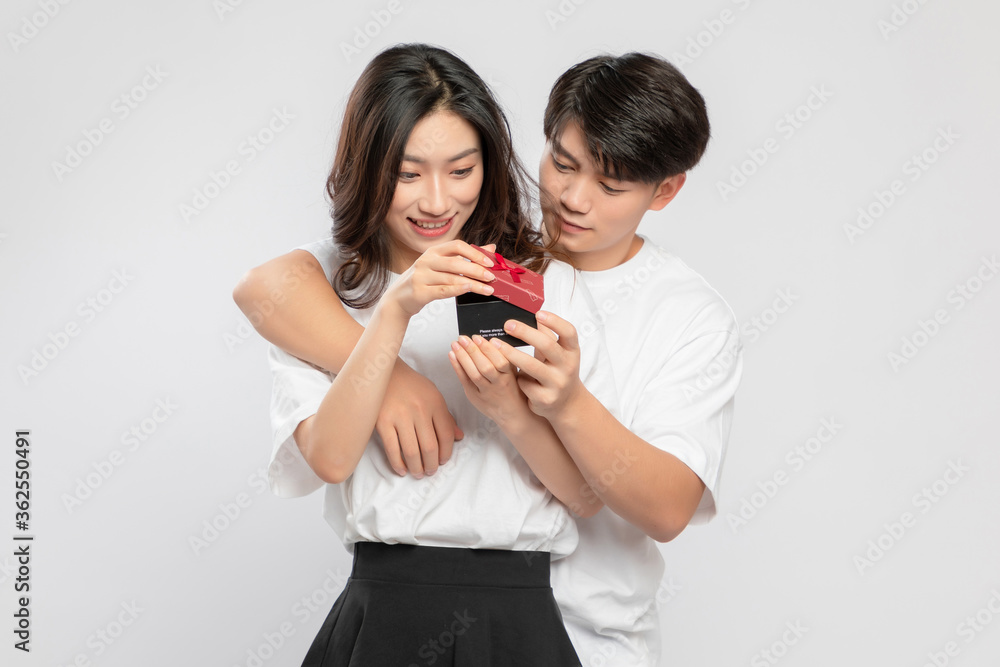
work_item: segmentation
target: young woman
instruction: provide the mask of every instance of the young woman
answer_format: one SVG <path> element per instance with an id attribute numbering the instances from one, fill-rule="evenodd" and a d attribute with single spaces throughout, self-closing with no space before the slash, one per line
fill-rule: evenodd
<path id="1" fill-rule="evenodd" d="M 301 495 L 327 484 L 325 514 L 354 553 L 354 572 L 306 655 L 305 665 L 382 665 L 437 661 L 457 665 L 579 665 L 549 587 L 549 558 L 568 555 L 576 545 L 576 529 L 567 504 L 592 514 L 600 507 L 586 500 L 586 484 L 547 422 L 530 411 L 518 389 L 511 368 L 495 356 L 491 422 L 469 402 L 450 362 L 449 350 L 457 332 L 453 297 L 468 291 L 490 295 L 491 259 L 469 245 L 494 244 L 501 256 L 541 270 L 544 256 L 524 206 L 523 171 L 513 154 L 507 121 L 484 83 L 466 64 L 445 50 L 409 44 L 381 52 L 364 70 L 348 101 L 333 170 L 328 181 L 334 224 L 333 242 L 309 247 L 355 321 L 365 327 L 347 361 L 332 376 L 273 347 L 275 448 L 270 469 L 272 488 L 280 495 Z M 398 358 L 433 382 L 461 422 L 471 426 L 444 474 L 422 478 L 398 474 L 398 466 L 372 438 Z M 402 451 L 409 448 L 417 434 L 395 434 Z M 570 302 L 564 289 L 548 294 L 556 305 Z M 551 263 L 545 275 L 568 271 L 564 264 Z"/>

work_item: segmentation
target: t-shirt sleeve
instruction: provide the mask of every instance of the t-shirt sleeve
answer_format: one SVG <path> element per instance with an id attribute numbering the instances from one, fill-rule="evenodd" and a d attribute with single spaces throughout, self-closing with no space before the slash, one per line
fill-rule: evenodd
<path id="1" fill-rule="evenodd" d="M 730 432 L 735 394 L 742 375 L 742 348 L 738 331 L 733 329 L 700 333 L 670 353 L 642 392 L 631 426 L 632 432 L 662 450 L 673 455 L 693 470 L 705 484 L 705 491 L 691 523 L 704 523 L 715 515 L 721 468 Z"/>
<path id="2" fill-rule="evenodd" d="M 268 468 L 268 481 L 272 492 L 281 497 L 295 497 L 307 495 L 325 484 L 313 471 L 303 457 L 293 437 L 294 432 L 301 422 L 316 413 L 332 382 L 331 376 L 322 370 L 287 353 L 272 344 L 269 350 L 269 361 L 272 372 L 272 388 L 271 413 L 273 446 Z"/>
<path id="3" fill-rule="evenodd" d="M 296 249 L 306 251 L 313 255 L 320 264 L 326 276 L 328 282 L 333 283 L 333 278 L 343 261 L 331 236 L 307 244 L 299 247 Z"/>

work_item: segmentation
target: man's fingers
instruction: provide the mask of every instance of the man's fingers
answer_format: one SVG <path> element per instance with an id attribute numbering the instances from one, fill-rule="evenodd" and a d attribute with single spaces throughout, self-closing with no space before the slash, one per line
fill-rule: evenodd
<path id="1" fill-rule="evenodd" d="M 433 475 L 437 470 L 440 463 L 439 459 L 438 442 L 437 434 L 432 422 L 418 422 L 415 427 L 421 459 L 424 471 L 428 475 Z"/>
<path id="2" fill-rule="evenodd" d="M 495 346 L 502 356 L 507 359 L 511 366 L 518 368 L 523 373 L 540 381 L 548 376 L 548 369 L 544 361 L 536 358 L 524 352 L 497 338 L 489 340 L 489 344 Z M 535 334 L 544 336 L 546 334 L 540 334 L 536 330 Z"/>
<path id="3" fill-rule="evenodd" d="M 390 465 L 396 473 L 401 476 L 405 476 L 407 468 L 402 456 L 394 426 L 384 427 L 377 428 L 378 434 L 382 441 L 384 450 Z"/>
<path id="4" fill-rule="evenodd" d="M 536 319 L 539 323 L 540 327 L 544 327 L 555 334 L 558 338 L 560 346 L 568 350 L 575 350 L 579 348 L 577 331 L 574 325 L 568 321 L 548 311 L 539 311 L 536 315 Z"/>
<path id="5" fill-rule="evenodd" d="M 453 416 L 449 413 L 444 416 L 440 416 L 432 420 L 433 427 L 437 436 L 438 448 L 438 461 L 441 466 L 451 459 L 454 441 L 460 430 L 454 420 Z"/>
<path id="6" fill-rule="evenodd" d="M 506 332 L 520 339 L 535 349 L 536 355 L 556 362 L 560 357 L 563 350 L 557 340 L 549 333 L 542 331 L 516 320 L 508 320 L 504 326 Z"/>
<path id="7" fill-rule="evenodd" d="M 424 471 L 422 459 L 416 434 L 411 425 L 408 428 L 397 430 L 397 435 L 403 459 L 409 472 L 419 479 L 424 476 Z"/>

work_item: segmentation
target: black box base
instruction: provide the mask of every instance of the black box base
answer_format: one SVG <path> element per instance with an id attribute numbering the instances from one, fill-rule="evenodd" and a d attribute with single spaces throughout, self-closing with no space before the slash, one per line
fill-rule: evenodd
<path id="1" fill-rule="evenodd" d="M 506 333 L 503 329 L 504 322 L 513 319 L 537 328 L 537 322 L 534 314 L 498 298 L 471 293 L 456 296 L 457 316 L 460 335 L 472 336 L 477 334 L 487 339 L 498 338 L 514 346 L 527 346 L 525 342 Z"/>

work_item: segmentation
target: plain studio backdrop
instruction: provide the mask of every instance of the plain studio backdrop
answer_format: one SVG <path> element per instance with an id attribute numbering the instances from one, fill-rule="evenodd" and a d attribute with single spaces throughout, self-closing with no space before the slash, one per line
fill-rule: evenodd
<path id="1" fill-rule="evenodd" d="M 230 299 L 242 272 L 330 230 L 324 187 L 347 94 L 368 59 L 392 43 L 422 41 L 452 49 L 488 81 L 509 112 L 520 154 L 533 172 L 543 147 L 541 120 L 548 90 L 558 75 L 579 60 L 602 52 L 653 51 L 674 60 L 706 98 L 714 130 L 709 150 L 674 203 L 645 219 L 639 231 L 683 258 L 728 300 L 742 325 L 746 362 L 715 520 L 660 546 L 667 565 L 660 596 L 665 665 L 988 665 L 1000 659 L 1000 451 L 997 441 L 1000 238 L 993 206 L 1000 132 L 998 5 L 990 2 L 722 0 L 706 3 L 581 1 L 481 3 L 403 0 L 364 2 L 15 0 L 2 8 L 3 146 L 0 266 L 3 317 L 0 607 L 3 665 L 296 666 L 349 572 L 350 558 L 321 516 L 321 493 L 297 501 L 272 498 L 261 477 L 270 447 L 269 376 L 264 346 Z M 19 571 L 14 536 L 30 535 L 30 655 L 14 649 Z M 30 522 L 24 532 L 15 526 L 16 430 L 30 430 Z"/>

